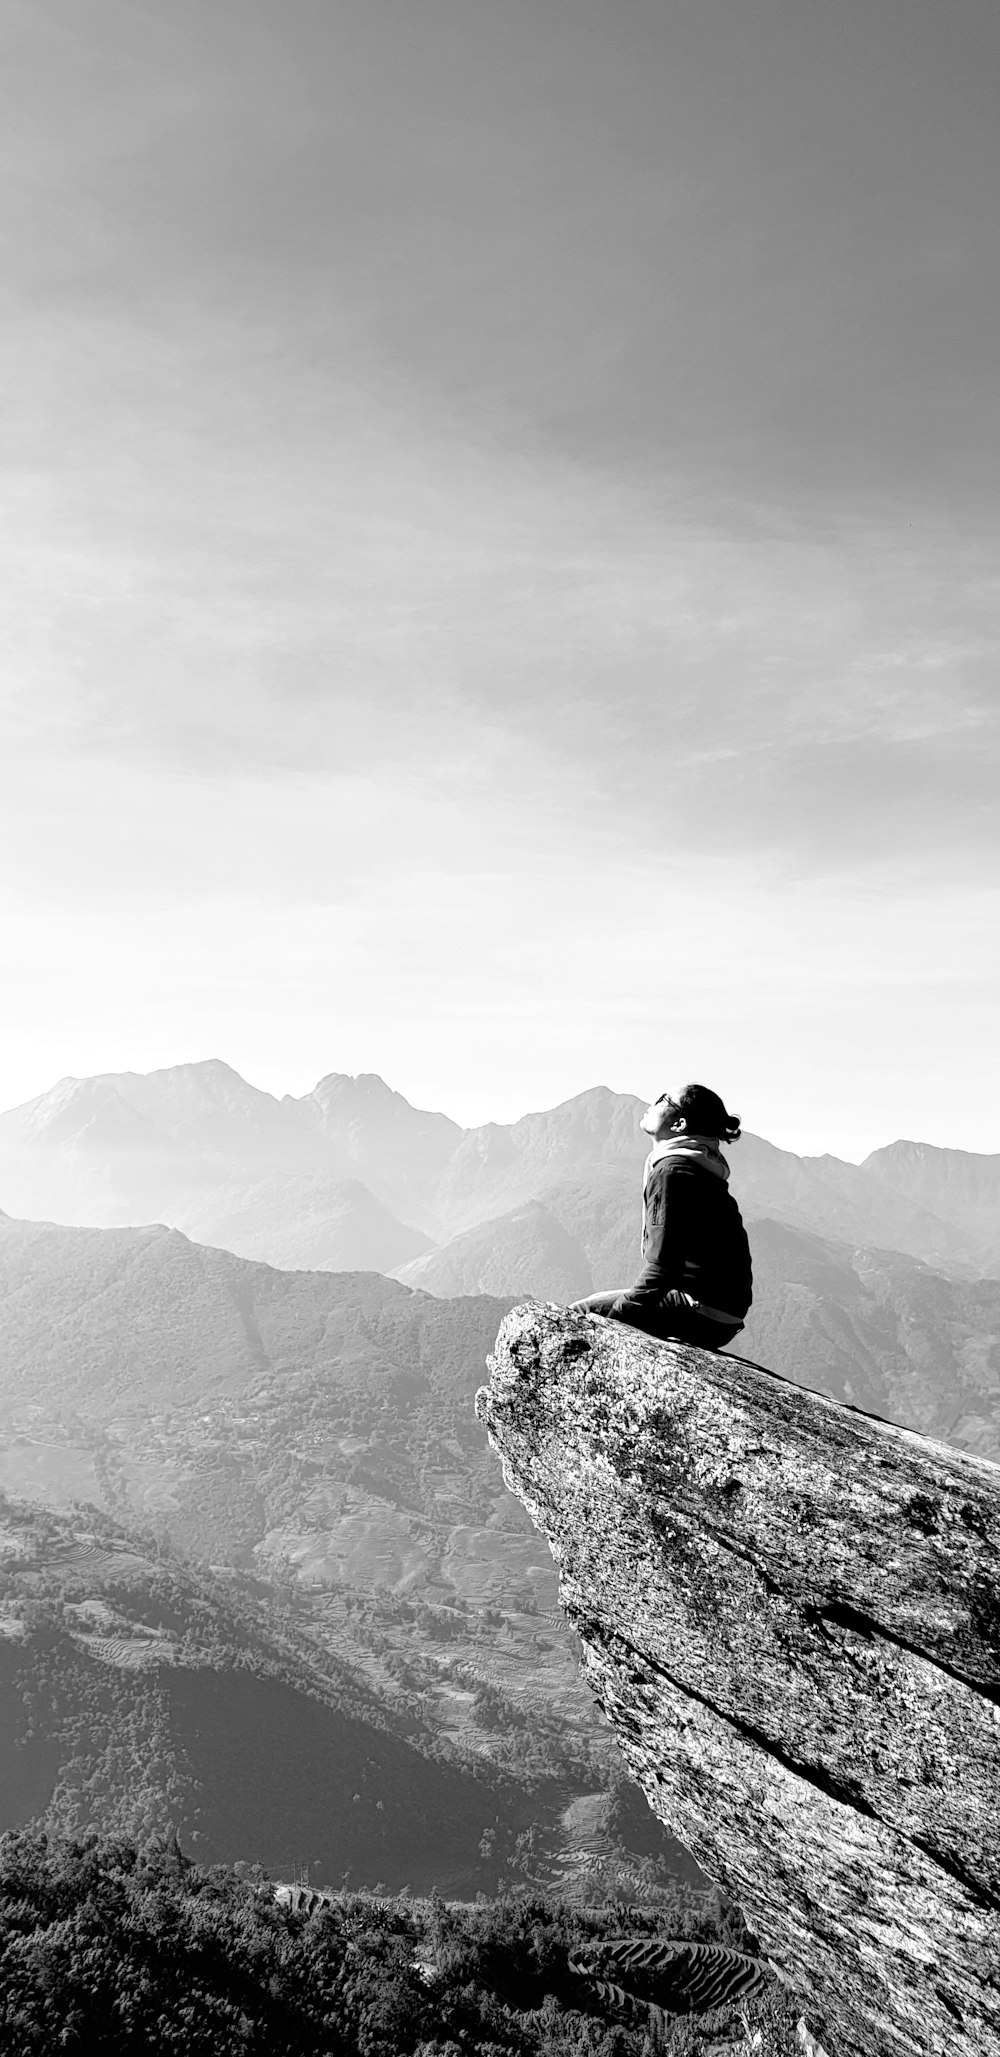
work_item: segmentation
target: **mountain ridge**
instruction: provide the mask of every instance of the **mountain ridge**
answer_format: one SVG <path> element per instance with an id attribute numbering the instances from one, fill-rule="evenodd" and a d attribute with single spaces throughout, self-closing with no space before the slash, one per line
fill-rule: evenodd
<path id="1" fill-rule="evenodd" d="M 637 1189 L 646 1141 L 637 1129 L 644 1101 L 599 1085 L 511 1123 L 464 1128 L 442 1113 L 416 1108 L 375 1073 L 328 1073 L 306 1095 L 275 1097 L 249 1084 L 220 1058 L 140 1074 L 128 1072 L 61 1081 L 47 1092 L 0 1116 L 0 1197 L 9 1213 L 77 1225 L 126 1226 L 159 1219 L 237 1254 L 300 1268 L 343 1268 L 349 1258 L 389 1272 L 531 1202 L 548 1207 L 571 1237 L 577 1228 L 559 1215 L 558 1195 L 588 1179 L 603 1187 L 621 1178 L 620 1217 L 637 1212 Z M 800 1158 L 747 1131 L 732 1155 L 732 1185 L 747 1218 L 773 1217 L 812 1232 L 893 1248 L 966 1276 L 1000 1266 L 1000 1159 L 899 1142 L 871 1154 L 861 1166 L 827 1155 Z"/>

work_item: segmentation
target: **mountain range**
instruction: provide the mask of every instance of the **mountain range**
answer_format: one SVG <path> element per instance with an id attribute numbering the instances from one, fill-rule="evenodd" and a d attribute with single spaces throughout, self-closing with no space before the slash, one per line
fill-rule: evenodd
<path id="1" fill-rule="evenodd" d="M 249 1084 L 220 1060 L 61 1081 L 47 1093 L 0 1116 L 0 1205 L 16 1216 L 103 1227 L 163 1222 L 202 1242 L 284 1268 L 380 1270 L 435 1292 L 542 1289 L 554 1277 L 567 1295 L 622 1281 L 635 1271 L 639 1174 L 646 1145 L 637 1125 L 644 1101 L 600 1086 L 515 1122 L 464 1129 L 444 1115 L 417 1109 L 375 1075 L 329 1074 L 306 1096 L 277 1098 Z M 955 1277 L 1000 1276 L 1000 1158 L 898 1140 L 856 1165 L 829 1155 L 802 1158 L 748 1132 L 732 1150 L 732 1187 L 748 1221 L 766 1218 L 838 1241 L 899 1251 Z"/>

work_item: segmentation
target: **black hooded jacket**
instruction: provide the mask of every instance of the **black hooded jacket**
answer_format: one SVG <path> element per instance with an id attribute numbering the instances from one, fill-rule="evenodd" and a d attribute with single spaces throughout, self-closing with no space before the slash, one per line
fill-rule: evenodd
<path id="1" fill-rule="evenodd" d="M 665 1157 L 652 1167 L 645 1190 L 644 1269 L 632 1287 L 618 1297 L 610 1311 L 613 1317 L 643 1328 L 655 1328 L 665 1294 L 675 1288 L 710 1307 L 731 1314 L 738 1324 L 744 1317 L 752 1301 L 752 1272 L 749 1246 L 740 1211 L 723 1178 L 693 1162 Z"/>

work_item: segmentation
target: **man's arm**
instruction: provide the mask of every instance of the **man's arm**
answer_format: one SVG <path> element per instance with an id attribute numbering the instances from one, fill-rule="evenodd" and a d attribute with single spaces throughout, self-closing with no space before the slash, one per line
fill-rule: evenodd
<path id="1" fill-rule="evenodd" d="M 665 1162 L 654 1167 L 646 1191 L 646 1230 L 644 1267 L 633 1286 L 618 1297 L 609 1312 L 617 1319 L 643 1327 L 650 1312 L 671 1289 L 680 1287 L 683 1275 L 687 1210 L 685 1204 L 687 1182 L 693 1174 Z"/>

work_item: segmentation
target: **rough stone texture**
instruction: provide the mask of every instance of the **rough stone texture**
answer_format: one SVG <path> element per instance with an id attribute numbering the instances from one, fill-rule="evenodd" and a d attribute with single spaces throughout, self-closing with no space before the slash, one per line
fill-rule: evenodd
<path id="1" fill-rule="evenodd" d="M 533 1303 L 505 1318 L 477 1405 L 510 1485 L 545 1535 L 560 1568 L 562 1602 L 582 1641 L 585 1672 L 654 1811 L 743 1910 L 774 1968 L 799 1995 L 808 2026 L 834 2057 L 997 2057 L 1000 2043 L 1000 1499 L 1000 1469 L 797 1386 L 741 1359 L 659 1342 L 617 1323 Z"/>

